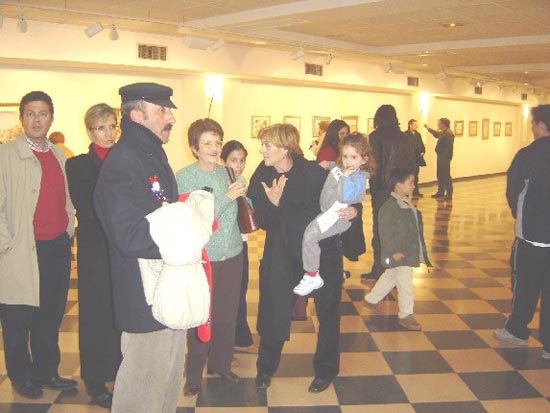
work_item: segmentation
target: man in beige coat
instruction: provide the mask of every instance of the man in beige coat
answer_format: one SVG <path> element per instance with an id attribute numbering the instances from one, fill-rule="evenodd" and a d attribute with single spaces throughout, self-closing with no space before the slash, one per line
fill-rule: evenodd
<path id="1" fill-rule="evenodd" d="M 58 342 L 60 326 L 66 304 L 69 282 L 71 253 L 70 248 L 74 227 L 74 210 L 68 193 L 65 172 L 65 157 L 63 151 L 50 144 L 46 136 L 54 118 L 54 108 L 51 98 L 46 93 L 36 91 L 29 93 L 22 98 L 19 111 L 24 134 L 16 140 L 0 146 L 0 316 L 3 334 L 6 370 L 15 390 L 24 397 L 35 398 L 42 396 L 42 388 L 47 387 L 60 390 L 76 387 L 76 381 L 61 378 L 58 374 L 60 355 Z"/>

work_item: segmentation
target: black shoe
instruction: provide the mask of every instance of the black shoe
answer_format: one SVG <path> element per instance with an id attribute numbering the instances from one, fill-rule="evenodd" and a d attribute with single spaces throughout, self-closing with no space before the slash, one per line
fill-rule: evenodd
<path id="1" fill-rule="evenodd" d="M 378 280 L 381 274 L 377 274 L 376 272 L 369 272 L 371 273 L 367 273 L 361 274 L 360 279 L 363 281 L 367 281 Z"/>
<path id="2" fill-rule="evenodd" d="M 259 389 L 267 389 L 271 384 L 271 376 L 266 374 L 257 374 L 255 381 L 256 387 Z"/>
<path id="3" fill-rule="evenodd" d="M 309 387 L 308 391 L 311 393 L 320 393 L 324 391 L 330 386 L 331 382 L 331 381 L 326 380 L 319 378 L 315 378 Z"/>
<path id="4" fill-rule="evenodd" d="M 434 194 L 430 197 L 434 199 L 440 198 L 444 198 L 444 194 L 437 193 L 435 194 Z"/>
<path id="5" fill-rule="evenodd" d="M 443 198 L 448 201 L 452 201 L 453 198 L 452 195 L 448 195 Z"/>
<path id="6" fill-rule="evenodd" d="M 70 379 L 66 379 L 57 375 L 47 380 L 31 380 L 34 384 L 43 388 L 49 388 L 55 390 L 64 390 L 71 389 L 77 387 L 77 381 Z"/>
<path id="7" fill-rule="evenodd" d="M 96 396 L 92 397 L 90 404 L 92 405 L 96 405 L 104 408 L 109 409 L 111 408 L 113 396 L 111 392 L 106 392 Z"/>
<path id="8" fill-rule="evenodd" d="M 188 397 L 192 397 L 197 395 L 200 391 L 201 390 L 201 386 L 199 385 L 195 385 L 185 384 L 184 389 L 184 396 Z"/>
<path id="9" fill-rule="evenodd" d="M 32 399 L 36 399 L 42 397 L 43 391 L 41 387 L 34 384 L 29 380 L 22 382 L 12 382 L 12 385 L 15 391 L 20 395 L 26 398 Z"/>

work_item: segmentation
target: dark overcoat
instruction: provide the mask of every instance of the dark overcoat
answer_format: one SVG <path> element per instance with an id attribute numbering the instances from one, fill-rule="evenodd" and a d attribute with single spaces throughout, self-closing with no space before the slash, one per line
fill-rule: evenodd
<path id="1" fill-rule="evenodd" d="M 154 319 L 151 307 L 147 305 L 137 258 L 154 259 L 161 259 L 158 247 L 151 237 L 146 216 L 160 207 L 165 202 L 176 202 L 178 197 L 177 184 L 159 138 L 144 126 L 127 119 L 123 119 L 121 125 L 122 134 L 120 139 L 105 160 L 99 176 L 94 195 L 96 211 L 108 241 L 111 263 L 111 270 L 116 327 L 125 332 L 138 333 L 157 331 L 166 327 Z"/>
<path id="2" fill-rule="evenodd" d="M 121 361 L 120 340 L 120 333 L 114 326 L 112 292 L 108 248 L 106 239 L 93 207 L 93 195 L 102 162 L 90 145 L 90 152 L 66 160 L 66 169 L 69 191 L 78 218 L 77 239 L 78 243 L 77 254 L 79 321 L 79 343 L 81 366 L 81 375 L 86 381 L 103 382 L 114 380 Z"/>

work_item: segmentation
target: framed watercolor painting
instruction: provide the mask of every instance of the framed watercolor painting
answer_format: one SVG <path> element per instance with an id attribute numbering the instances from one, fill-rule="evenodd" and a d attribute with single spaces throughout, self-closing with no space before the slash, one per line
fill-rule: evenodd
<path id="1" fill-rule="evenodd" d="M 490 120 L 488 119 L 482 119 L 482 140 L 488 140 L 490 135 Z"/>
<path id="2" fill-rule="evenodd" d="M 358 116 L 342 116 L 342 120 L 346 122 L 348 125 L 350 129 L 350 133 L 353 133 L 358 131 Z"/>
<path id="3" fill-rule="evenodd" d="M 270 126 L 271 122 L 271 117 L 269 116 L 259 116 L 255 115 L 251 117 L 251 137 L 253 138 L 257 138 L 258 136 L 258 132 L 262 129 L 268 126 Z"/>
<path id="4" fill-rule="evenodd" d="M 471 137 L 476 137 L 478 133 L 477 128 L 478 130 L 478 122 L 476 121 L 469 121 L 468 126 L 468 136 Z"/>
<path id="5" fill-rule="evenodd" d="M 319 123 L 322 122 L 326 122 L 330 123 L 331 119 L 330 117 L 326 116 L 313 116 L 312 121 L 312 133 L 314 138 L 320 137 L 319 136 Z"/>
<path id="6" fill-rule="evenodd" d="M 501 135 L 501 122 L 493 122 L 493 136 L 498 137 L 502 136 Z"/>
<path id="7" fill-rule="evenodd" d="M 512 122 L 505 122 L 505 127 L 504 134 L 507 138 L 508 137 L 512 136 L 512 132 L 513 130 L 512 126 Z"/>
<path id="8" fill-rule="evenodd" d="M 297 116 L 284 116 L 283 121 L 283 123 L 293 125 L 301 134 L 301 117 Z"/>
<path id="9" fill-rule="evenodd" d="M 455 137 L 462 137 L 464 134 L 464 121 L 460 120 L 459 122 L 458 120 L 454 122 L 454 133 Z"/>
<path id="10" fill-rule="evenodd" d="M 8 142 L 14 140 L 23 134 L 23 129 L 20 123 L 19 118 L 19 114 L 18 110 L 19 106 L 19 103 L 0 103 L 0 143 Z"/>

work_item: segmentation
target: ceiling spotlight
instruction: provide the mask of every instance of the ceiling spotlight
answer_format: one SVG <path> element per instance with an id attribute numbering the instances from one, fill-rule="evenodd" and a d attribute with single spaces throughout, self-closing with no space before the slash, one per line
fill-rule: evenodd
<path id="1" fill-rule="evenodd" d="M 226 44 L 223 38 L 221 38 L 215 41 L 210 44 L 210 48 L 212 51 L 216 51 L 224 47 L 225 47 Z"/>
<path id="2" fill-rule="evenodd" d="M 301 49 L 293 53 L 292 54 L 291 56 L 292 60 L 297 60 L 303 58 L 305 55 L 305 53 L 303 49 Z"/>
<path id="3" fill-rule="evenodd" d="M 24 14 L 20 14 L 18 17 L 17 26 L 19 32 L 22 33 L 26 33 L 28 29 L 27 20 L 26 22 L 25 16 Z"/>
<path id="4" fill-rule="evenodd" d="M 387 73 L 400 74 L 404 74 L 405 72 L 405 70 L 397 66 L 392 63 L 390 63 L 385 72 Z"/>
<path id="5" fill-rule="evenodd" d="M 464 26 L 464 24 L 459 22 L 449 22 L 445 23 L 440 24 L 445 28 L 454 28 Z"/>
<path id="6" fill-rule="evenodd" d="M 330 65 L 333 59 L 333 57 L 332 53 L 329 53 L 326 57 L 325 59 L 325 63 L 326 65 Z"/>
<path id="7" fill-rule="evenodd" d="M 187 47 L 191 48 L 192 49 L 207 50 L 210 46 L 210 41 L 208 38 L 196 36 L 192 36 L 188 35 L 189 36 L 184 36 L 183 40 Z"/>
<path id="8" fill-rule="evenodd" d="M 447 77 L 447 73 L 443 70 L 435 74 L 435 79 L 439 81 L 443 81 Z"/>
<path id="9" fill-rule="evenodd" d="M 112 23 L 109 35 L 110 40 L 115 41 L 119 39 L 119 34 L 116 27 L 115 23 Z"/>
<path id="10" fill-rule="evenodd" d="M 98 22 L 88 27 L 84 30 L 88 38 L 90 38 L 96 35 L 102 31 L 103 29 L 102 23 Z"/>

